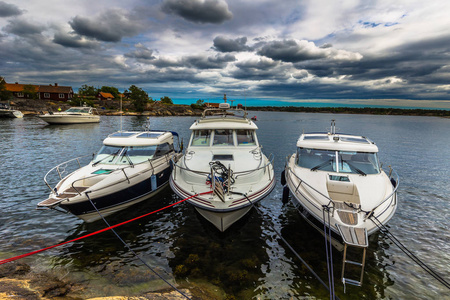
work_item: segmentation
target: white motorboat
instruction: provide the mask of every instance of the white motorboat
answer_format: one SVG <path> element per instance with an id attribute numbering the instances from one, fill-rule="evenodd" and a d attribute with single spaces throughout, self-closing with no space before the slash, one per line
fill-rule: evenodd
<path id="1" fill-rule="evenodd" d="M 23 114 L 21 111 L 17 110 L 11 108 L 8 104 L 0 103 L 0 117 L 9 118 L 23 118 Z"/>
<path id="2" fill-rule="evenodd" d="M 172 168 L 172 161 L 177 161 L 182 154 L 180 150 L 174 150 L 174 136 L 178 137 L 178 133 L 167 131 L 147 130 L 149 131 L 119 131 L 108 136 L 103 142 L 103 146 L 88 165 L 81 167 L 80 158 L 72 159 L 53 168 L 46 174 L 44 181 L 51 190 L 49 198 L 39 203 L 37 208 L 55 208 L 59 207 L 71 213 L 87 222 L 92 222 L 101 218 L 94 207 L 96 207 L 104 217 L 152 197 L 167 185 Z M 50 184 L 51 178 L 60 180 L 53 189 Z M 63 178 L 63 174 L 70 172 L 73 165 L 79 168 Z M 91 200 L 96 206 L 92 206 Z"/>
<path id="3" fill-rule="evenodd" d="M 365 137 L 347 134 L 339 134 L 335 132 L 335 123 L 333 119 L 330 132 L 322 133 L 303 133 L 297 141 L 297 152 L 288 158 L 285 169 L 282 175 L 282 183 L 286 184 L 297 203 L 305 216 L 312 216 L 316 223 L 325 224 L 344 244 L 344 262 L 348 245 L 363 248 L 364 252 L 368 246 L 368 235 L 377 231 L 393 217 L 397 207 L 397 200 L 398 176 L 391 168 L 388 175 L 384 172 L 378 159 L 378 148 L 373 141 Z M 360 285 L 362 281 L 362 271 L 360 281 L 344 278 L 344 263 L 342 276 L 344 283 Z"/>
<path id="4" fill-rule="evenodd" d="M 229 103 L 221 103 L 219 108 L 209 108 L 204 111 L 202 117 L 195 122 L 190 128 L 192 132 L 188 146 L 183 157 L 174 165 L 174 169 L 170 178 L 170 184 L 174 192 L 182 198 L 192 197 L 188 200 L 202 216 L 217 227 L 220 231 L 224 231 L 241 218 L 251 209 L 253 204 L 267 196 L 275 186 L 274 171 L 272 161 L 263 154 L 256 134 L 257 126 L 247 117 L 247 113 L 241 109 L 230 109 Z M 213 193 L 205 195 L 198 195 L 212 190 Z"/>
<path id="5" fill-rule="evenodd" d="M 96 108 L 83 106 L 84 107 L 72 107 L 65 111 L 61 112 L 50 112 L 46 114 L 41 115 L 37 116 L 44 121 L 50 124 L 67 124 L 90 123 L 100 123 L 100 116 Z"/>

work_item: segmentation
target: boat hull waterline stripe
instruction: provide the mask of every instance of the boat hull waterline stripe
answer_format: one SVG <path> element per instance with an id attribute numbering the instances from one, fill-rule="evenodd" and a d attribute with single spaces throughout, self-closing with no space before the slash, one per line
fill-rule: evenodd
<path id="1" fill-rule="evenodd" d="M 0 265 L 20 259 L 26 257 L 45 251 L 50 249 L 70 243 L 101 233 L 126 224 L 142 218 L 166 209 L 181 203 L 193 197 L 200 195 L 209 194 L 213 192 L 211 191 L 202 193 L 196 194 L 184 199 L 151 212 L 129 220 L 117 224 L 97 231 L 91 233 L 65 242 L 44 248 L 24 254 L 10 258 L 6 259 L 0 260 Z"/>

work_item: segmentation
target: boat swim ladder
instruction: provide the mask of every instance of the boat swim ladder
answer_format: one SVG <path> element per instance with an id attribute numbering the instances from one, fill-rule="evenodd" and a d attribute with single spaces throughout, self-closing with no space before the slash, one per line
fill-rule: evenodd
<path id="1" fill-rule="evenodd" d="M 337 227 L 340 233 L 344 243 L 344 249 L 343 254 L 342 265 L 341 280 L 344 286 L 344 293 L 346 284 L 354 285 L 361 287 L 363 279 L 365 263 L 366 256 L 366 252 L 368 247 L 368 241 L 367 232 L 365 228 L 361 228 L 336 224 Z M 345 276 L 346 265 L 349 264 L 360 268 L 360 272 L 359 279 L 351 279 Z M 349 260 L 347 257 L 349 248 L 356 249 L 353 251 L 362 250 L 362 257 L 360 261 L 353 260 Z"/>
<path id="2" fill-rule="evenodd" d="M 344 245 L 342 264 L 341 280 L 344 286 L 344 293 L 345 291 L 345 285 L 348 284 L 361 287 L 362 285 L 366 257 L 366 253 L 368 246 L 368 237 L 366 229 L 358 227 L 339 224 L 335 224 L 342 238 Z M 338 212 L 341 218 L 351 219 L 355 209 L 349 206 L 344 202 L 344 206 L 340 205 L 336 202 L 313 187 L 299 177 L 289 168 L 286 176 L 292 183 L 291 174 L 299 180 L 299 182 L 293 193 L 297 193 L 301 185 L 309 186 L 308 187 L 329 201 L 330 202 L 322 207 L 323 213 L 324 234 L 326 238 L 331 240 L 331 236 L 327 229 L 331 228 L 331 223 L 325 219 L 325 213 L 333 215 Z M 359 278 L 358 280 L 347 278 L 345 274 L 346 266 L 348 264 L 361 268 Z M 362 249 L 362 259 L 359 261 L 351 260 L 347 259 L 348 251 L 349 247 L 355 250 L 351 252 L 356 252 L 355 249 Z M 328 269 L 332 267 L 331 249 L 327 249 L 327 261 Z M 329 278 L 332 278 L 333 269 L 329 269 Z M 332 286 L 334 282 L 330 282 L 330 286 Z M 383 202 L 387 200 L 391 195 L 385 200 Z"/>

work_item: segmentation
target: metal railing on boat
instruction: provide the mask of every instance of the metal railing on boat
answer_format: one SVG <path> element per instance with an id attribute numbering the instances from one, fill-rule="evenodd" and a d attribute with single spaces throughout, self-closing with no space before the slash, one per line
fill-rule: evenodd
<path id="1" fill-rule="evenodd" d="M 149 167 L 144 169 L 130 177 L 126 174 L 125 170 L 130 168 L 134 168 L 135 165 L 128 165 L 124 167 L 115 169 L 110 173 L 117 171 L 122 171 L 124 175 L 124 179 L 116 181 L 108 185 L 96 190 L 90 190 L 90 192 L 99 191 L 103 189 L 112 187 L 125 181 L 128 181 L 130 184 L 130 179 L 148 172 L 152 170 L 152 175 L 154 174 L 154 170 L 159 167 L 165 164 L 168 165 L 172 160 L 173 162 L 173 157 L 171 157 L 171 152 L 161 157 L 151 160 L 150 159 L 142 163 L 149 163 Z M 78 157 L 67 161 L 60 164 L 48 171 L 44 178 L 45 183 L 53 194 L 57 194 L 54 188 L 52 188 L 48 181 L 48 177 L 51 173 L 56 171 L 61 181 L 63 179 L 63 175 L 69 163 L 76 161 L 79 167 L 78 169 L 82 168 L 80 161 L 80 159 L 91 155 L 86 155 L 84 156 Z M 81 191 L 79 191 L 75 185 L 75 183 L 81 181 L 98 177 L 105 175 L 103 174 L 93 174 L 92 176 L 84 177 L 73 181 L 71 184 L 72 189 L 79 195 L 81 195 Z M 60 171 L 61 166 L 65 166 L 63 172 Z M 160 161 L 156 165 L 154 164 L 155 159 L 156 160 Z M 165 160 L 161 160 L 162 157 Z M 76 171 L 77 169 L 73 170 Z"/>

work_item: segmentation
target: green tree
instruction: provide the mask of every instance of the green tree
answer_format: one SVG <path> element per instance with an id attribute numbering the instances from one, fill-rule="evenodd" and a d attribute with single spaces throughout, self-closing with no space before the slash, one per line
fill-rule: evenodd
<path id="1" fill-rule="evenodd" d="M 119 96 L 119 90 L 117 88 L 108 86 L 102 86 L 100 90 L 102 92 L 110 93 L 115 97 L 113 98 L 118 98 Z"/>
<path id="2" fill-rule="evenodd" d="M 167 96 L 162 97 L 160 99 L 161 103 L 168 104 L 173 104 L 173 103 L 172 99 Z"/>
<path id="3" fill-rule="evenodd" d="M 203 108 L 205 105 L 204 100 L 202 100 L 200 99 L 195 102 L 197 103 L 193 103 L 189 106 L 191 106 L 191 108 L 196 109 L 203 109 Z"/>
<path id="4" fill-rule="evenodd" d="M 78 94 L 82 96 L 93 96 L 93 97 L 97 96 L 97 95 L 99 91 L 98 89 L 92 86 L 84 85 L 82 85 L 78 90 Z"/>
<path id="5" fill-rule="evenodd" d="M 24 85 L 23 92 L 25 97 L 31 99 L 37 99 L 37 88 L 35 86 L 28 84 L 26 85 Z"/>
<path id="6" fill-rule="evenodd" d="M 6 84 L 3 78 L 4 77 L 0 77 L 0 100 L 7 100 L 11 98 L 12 97 L 12 93 L 11 92 L 6 90 Z"/>
<path id="7" fill-rule="evenodd" d="M 129 97 L 137 112 L 143 112 L 147 103 L 151 101 L 151 100 L 146 92 L 140 88 L 135 86 L 136 85 L 131 85 L 128 92 L 127 89 L 124 93 L 129 95 Z"/>

